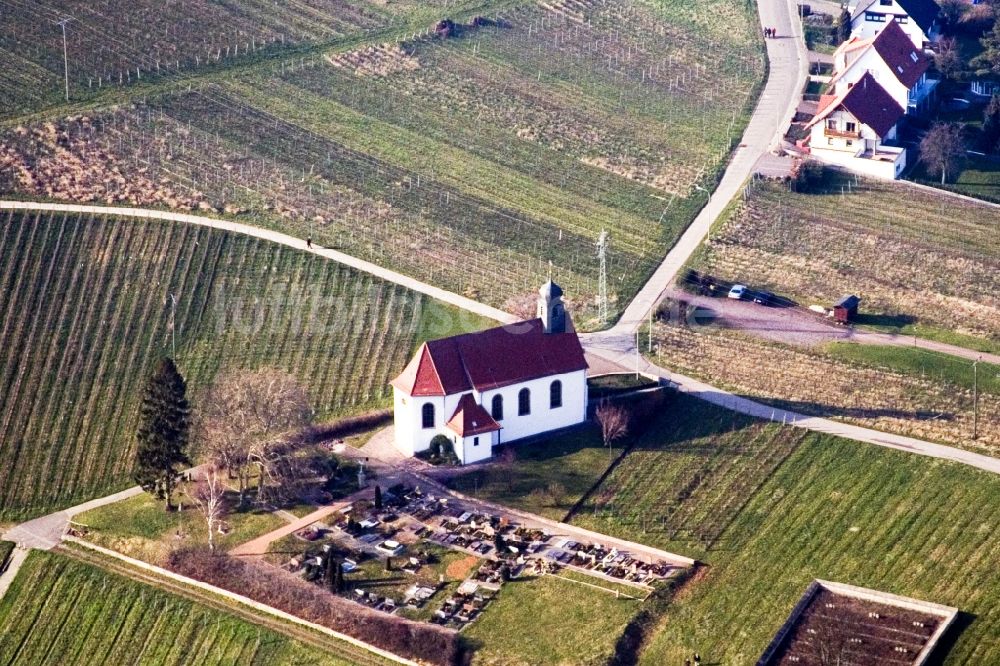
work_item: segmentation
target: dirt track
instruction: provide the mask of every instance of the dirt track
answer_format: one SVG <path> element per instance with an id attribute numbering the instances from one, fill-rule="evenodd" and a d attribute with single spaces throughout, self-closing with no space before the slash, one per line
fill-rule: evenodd
<path id="1" fill-rule="evenodd" d="M 813 346 L 835 341 L 849 341 L 863 344 L 913 347 L 974 361 L 978 359 L 988 363 L 1000 364 L 1000 355 L 979 352 L 969 349 L 909 336 L 880 333 L 838 325 L 818 314 L 801 307 L 770 307 L 747 301 L 739 301 L 727 298 L 694 295 L 673 286 L 667 292 L 667 298 L 698 306 L 698 310 L 687 316 L 687 325 L 691 327 L 713 324 L 747 332 L 768 339 L 799 346 Z M 675 307 L 670 311 L 671 321 L 676 322 L 681 309 Z"/>
<path id="2" fill-rule="evenodd" d="M 687 316 L 688 326 L 694 327 L 712 324 L 740 330 L 762 337 L 790 344 L 810 346 L 838 340 L 847 340 L 853 338 L 851 329 L 828 322 L 822 316 L 799 307 L 770 307 L 747 301 L 739 301 L 723 297 L 698 296 L 676 288 L 670 288 L 666 296 L 676 301 L 682 301 L 699 307 L 695 314 Z M 671 320 L 676 322 L 679 315 L 679 307 L 670 311 Z"/>

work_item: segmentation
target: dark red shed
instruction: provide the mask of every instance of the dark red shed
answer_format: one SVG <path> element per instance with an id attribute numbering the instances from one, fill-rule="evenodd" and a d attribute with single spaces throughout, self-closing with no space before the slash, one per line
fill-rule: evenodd
<path id="1" fill-rule="evenodd" d="M 855 295 L 847 295 L 834 305 L 833 312 L 835 321 L 839 323 L 849 323 L 853 321 L 857 315 L 860 298 Z"/>

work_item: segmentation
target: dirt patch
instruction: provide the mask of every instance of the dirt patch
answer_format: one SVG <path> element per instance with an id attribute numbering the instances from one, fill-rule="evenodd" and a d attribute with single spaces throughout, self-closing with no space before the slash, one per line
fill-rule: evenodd
<path id="1" fill-rule="evenodd" d="M 683 302 L 689 307 L 682 313 L 678 307 L 667 307 L 664 316 L 669 316 L 672 322 L 678 322 L 681 317 L 688 328 L 695 328 L 709 324 L 743 331 L 753 335 L 783 343 L 809 347 L 851 337 L 851 329 L 829 323 L 820 316 L 803 308 L 795 307 L 771 307 L 747 301 L 740 301 L 723 297 L 700 296 L 675 288 L 667 291 L 667 297 L 675 304 Z M 691 306 L 697 307 L 701 310 L 693 313 Z"/>
<path id="2" fill-rule="evenodd" d="M 445 572 L 447 577 L 454 580 L 465 580 L 469 575 L 479 562 L 479 559 L 471 555 L 455 561 L 448 565 Z"/>
<path id="3" fill-rule="evenodd" d="M 709 575 L 710 569 L 707 565 L 700 564 L 695 567 L 694 572 L 681 583 L 676 590 L 673 596 L 673 601 L 683 601 L 689 598 L 699 583 Z"/>

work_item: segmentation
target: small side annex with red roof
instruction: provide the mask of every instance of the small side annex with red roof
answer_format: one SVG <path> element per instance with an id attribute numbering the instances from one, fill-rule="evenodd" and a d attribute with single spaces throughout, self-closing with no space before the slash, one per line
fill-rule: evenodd
<path id="1" fill-rule="evenodd" d="M 453 444 L 457 458 L 464 464 L 490 459 L 496 445 L 580 424 L 586 419 L 587 403 L 586 360 L 578 337 L 564 308 L 561 287 L 550 281 L 539 290 L 536 319 L 423 343 L 404 370 L 393 380 L 395 441 L 398 450 L 411 456 L 428 449 L 435 435 L 444 435 Z"/>

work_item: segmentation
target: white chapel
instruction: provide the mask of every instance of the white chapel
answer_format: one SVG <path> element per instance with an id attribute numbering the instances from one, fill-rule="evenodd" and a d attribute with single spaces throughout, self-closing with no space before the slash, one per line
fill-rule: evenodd
<path id="1" fill-rule="evenodd" d="M 409 456 L 428 449 L 433 436 L 444 435 L 453 442 L 456 455 L 464 465 L 490 458 L 496 445 L 575 425 L 586 420 L 587 400 L 586 362 L 582 346 L 563 305 L 561 288 L 550 280 L 539 289 L 536 319 L 423 343 L 401 374 L 393 380 L 395 439 L 396 447 Z"/>

